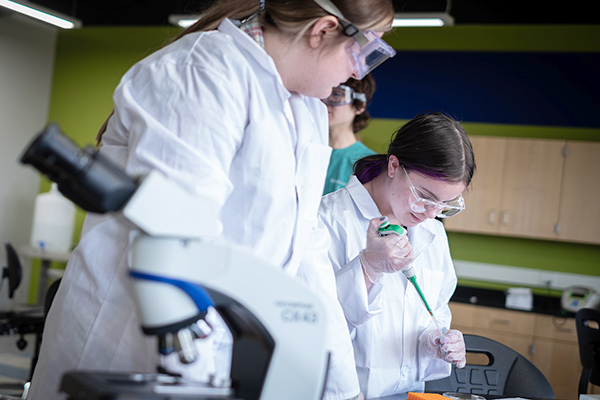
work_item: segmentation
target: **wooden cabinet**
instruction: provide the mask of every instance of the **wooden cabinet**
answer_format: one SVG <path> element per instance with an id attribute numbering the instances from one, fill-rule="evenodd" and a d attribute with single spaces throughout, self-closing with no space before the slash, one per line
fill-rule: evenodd
<path id="1" fill-rule="evenodd" d="M 450 306 L 453 316 L 452 328 L 457 329 L 466 334 L 474 334 L 487 337 L 502 343 L 518 352 L 534 363 L 546 377 L 552 386 L 557 399 L 574 400 L 578 398 L 577 389 L 582 368 L 580 363 L 574 318 L 561 318 L 545 315 L 461 303 L 451 302 Z"/>
<path id="2" fill-rule="evenodd" d="M 533 139 L 472 136 L 471 140 L 474 149 L 477 167 L 470 191 L 465 194 L 466 210 L 460 214 L 444 221 L 447 230 L 455 231 L 594 243 L 600 243 L 600 224 L 594 223 L 600 219 L 600 208 L 596 207 L 594 199 L 600 194 L 600 187 L 597 183 L 600 175 L 600 143 Z"/>
<path id="3" fill-rule="evenodd" d="M 519 236 L 543 238 L 555 238 L 555 225 L 558 218 L 558 212 L 560 196 L 564 141 L 554 140 L 514 139 L 507 139 L 504 161 L 501 204 L 499 223 L 499 233 Z"/>
<path id="4" fill-rule="evenodd" d="M 575 322 L 574 318 L 563 318 L 536 314 L 533 341 L 530 354 L 531 360 L 544 374 L 551 383 L 557 399 L 576 399 L 579 380 L 582 369 L 580 361 Z"/>
<path id="5" fill-rule="evenodd" d="M 466 331 L 467 329 L 471 329 L 473 327 L 474 323 L 473 324 L 475 306 L 471 304 L 460 303 L 456 302 L 450 302 L 449 304 L 452 314 L 452 328 L 461 330 L 461 332 L 466 333 L 471 333 Z"/>
<path id="6" fill-rule="evenodd" d="M 506 139 L 502 138 L 474 136 L 470 138 L 474 150 L 476 165 L 476 171 L 469 191 L 464 194 L 466 209 L 457 216 L 443 220 L 447 230 L 480 233 L 498 233 L 498 220 L 502 190 L 503 170 Z"/>
<path id="7" fill-rule="evenodd" d="M 531 317 L 531 314 L 495 308 L 475 306 L 474 313 L 474 327 L 497 332 L 508 333 L 518 335 L 525 335 L 529 337 L 533 334 L 534 326 L 534 321 Z"/>
<path id="8" fill-rule="evenodd" d="M 600 208 L 597 204 L 597 200 L 600 196 L 600 143 L 594 142 L 580 142 L 568 141 L 565 150 L 565 161 L 562 190 L 557 233 L 559 239 L 588 243 L 600 243 Z"/>

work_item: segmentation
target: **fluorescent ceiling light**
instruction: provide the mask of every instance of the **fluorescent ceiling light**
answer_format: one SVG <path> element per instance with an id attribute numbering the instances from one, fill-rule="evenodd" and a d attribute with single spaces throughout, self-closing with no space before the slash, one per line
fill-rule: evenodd
<path id="1" fill-rule="evenodd" d="M 169 23 L 174 24 L 172 25 L 177 25 L 183 28 L 186 28 L 190 26 L 196 22 L 200 17 L 200 15 L 184 14 L 179 15 L 175 14 L 171 15 L 170 15 L 168 19 Z"/>
<path id="2" fill-rule="evenodd" d="M 452 16 L 447 13 L 396 13 L 392 25 L 394 27 L 433 27 L 450 26 L 454 25 L 454 20 Z"/>
<path id="3" fill-rule="evenodd" d="M 25 1 L 21 1 L 17 2 L 9 0 L 0 0 L 0 6 L 25 15 L 65 29 L 71 29 L 81 27 L 81 22 L 73 17 L 65 16 L 55 11 L 43 7 L 36 4 L 32 4 Z"/>
<path id="4" fill-rule="evenodd" d="M 392 26 L 395 27 L 433 27 L 450 26 L 454 25 L 454 18 L 447 13 L 397 13 L 394 18 Z M 169 23 L 185 28 L 186 28 L 195 23 L 200 17 L 200 15 L 180 14 L 169 15 Z"/>

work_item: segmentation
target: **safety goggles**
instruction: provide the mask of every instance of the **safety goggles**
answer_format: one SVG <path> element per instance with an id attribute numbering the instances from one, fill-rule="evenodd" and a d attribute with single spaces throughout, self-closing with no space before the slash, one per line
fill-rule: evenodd
<path id="1" fill-rule="evenodd" d="M 432 210 L 436 210 L 436 217 L 441 218 L 447 218 L 456 215 L 465 209 L 464 199 L 460 193 L 455 199 L 444 202 L 440 202 L 425 198 L 428 196 L 415 187 L 412 183 L 404 166 L 402 166 L 403 169 L 408 181 L 411 192 L 416 199 L 409 205 L 414 212 L 422 214 Z"/>
<path id="2" fill-rule="evenodd" d="M 336 6 L 328 0 L 314 0 L 316 4 L 332 15 L 338 18 L 343 28 L 343 33 L 347 36 L 353 37 L 354 41 L 348 48 L 349 53 L 354 61 L 359 80 L 363 79 L 370 72 L 386 60 L 392 57 L 396 54 L 395 50 L 379 37 L 376 33 L 371 30 L 363 32 L 352 23 L 346 19 Z"/>
<path id="3" fill-rule="evenodd" d="M 352 88 L 346 85 L 339 85 L 333 89 L 329 97 L 321 100 L 325 103 L 330 106 L 341 106 L 351 104 L 355 99 L 366 103 L 367 99 L 366 94 L 357 92 Z"/>

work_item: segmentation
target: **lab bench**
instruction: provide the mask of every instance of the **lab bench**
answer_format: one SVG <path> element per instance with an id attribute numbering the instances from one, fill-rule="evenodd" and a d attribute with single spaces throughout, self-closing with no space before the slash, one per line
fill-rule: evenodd
<path id="1" fill-rule="evenodd" d="M 459 286 L 451 299 L 450 306 L 453 315 L 452 328 L 458 329 L 464 333 L 484 336 L 502 343 L 520 353 L 536 365 L 548 379 L 553 388 L 556 398 L 567 400 L 576 400 L 578 396 L 577 391 L 581 370 L 574 314 L 561 310 L 559 297 L 533 295 L 533 310 L 527 311 L 505 308 L 505 291 Z"/>
<path id="2" fill-rule="evenodd" d="M 463 286 L 458 286 L 455 291 L 451 299 L 451 302 L 475 304 L 483 306 L 506 309 L 505 304 L 506 291 L 486 289 Z M 525 312 L 560 316 L 570 318 L 575 318 L 575 314 L 561 309 L 561 300 L 559 297 L 538 295 L 533 294 L 533 310 Z"/>

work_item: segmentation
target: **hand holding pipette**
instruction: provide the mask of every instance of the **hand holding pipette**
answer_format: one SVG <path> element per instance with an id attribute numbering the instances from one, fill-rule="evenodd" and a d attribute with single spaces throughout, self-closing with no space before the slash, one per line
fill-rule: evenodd
<path id="1" fill-rule="evenodd" d="M 444 336 L 446 332 L 441 329 L 434 314 L 425 297 L 418 283 L 412 263 L 402 270 L 402 271 L 408 280 L 415 288 L 423 304 L 429 313 L 439 332 L 440 336 Z M 397 225 L 390 224 L 387 220 L 381 224 L 378 230 L 379 235 L 384 236 L 395 234 L 400 235 L 404 232 L 403 228 Z"/>
<path id="2" fill-rule="evenodd" d="M 367 243 L 365 249 L 360 252 L 359 257 L 366 276 L 372 284 L 379 283 L 382 278 L 384 273 L 396 273 L 409 265 L 413 258 L 412 249 L 404 231 L 401 227 L 397 227 L 403 232 L 394 231 L 398 235 L 388 236 L 383 236 L 378 233 L 378 230 L 382 224 L 387 222 L 387 217 L 382 217 L 382 219 L 378 218 L 372 219 L 367 230 Z"/>
<path id="3" fill-rule="evenodd" d="M 453 330 L 447 331 L 446 327 L 440 326 L 419 285 L 417 279 L 412 263 L 402 270 L 403 273 L 416 290 L 423 304 L 430 315 L 436 328 L 425 331 L 421 343 L 429 354 L 434 355 L 448 362 L 455 363 L 458 368 L 463 368 L 466 363 L 466 357 L 464 340 L 461 332 L 457 330 Z M 382 223 L 378 229 L 379 235 L 383 236 L 392 235 L 401 235 L 405 232 L 401 226 L 390 224 L 387 220 Z"/>
<path id="4" fill-rule="evenodd" d="M 466 354 L 465 345 L 462 333 L 457 330 L 451 329 L 444 335 L 440 337 L 437 327 L 430 327 L 422 333 L 419 339 L 419 349 L 420 353 L 435 358 L 441 359 L 449 363 L 453 363 L 459 368 L 463 368 L 466 363 Z"/>

